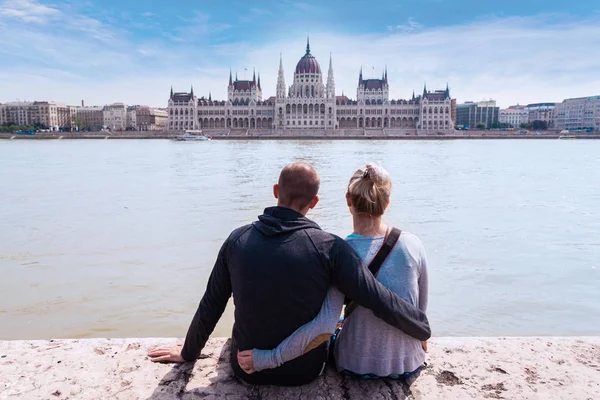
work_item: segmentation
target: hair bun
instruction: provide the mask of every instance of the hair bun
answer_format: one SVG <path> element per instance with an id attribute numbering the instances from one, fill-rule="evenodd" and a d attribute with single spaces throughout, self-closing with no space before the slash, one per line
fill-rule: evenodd
<path id="1" fill-rule="evenodd" d="M 385 172 L 382 167 L 376 164 L 367 164 L 364 170 L 363 177 L 363 179 L 367 179 L 372 181 L 375 183 L 382 183 L 384 180 L 384 176 Z"/>

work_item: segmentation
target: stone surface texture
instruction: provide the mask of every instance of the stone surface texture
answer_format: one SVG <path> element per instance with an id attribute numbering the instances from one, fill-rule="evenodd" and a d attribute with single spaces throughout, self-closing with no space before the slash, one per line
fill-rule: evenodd
<path id="1" fill-rule="evenodd" d="M 265 387 L 248 385 L 235 378 L 228 363 L 229 347 L 227 339 L 211 339 L 205 349 L 202 358 L 194 364 L 153 364 L 145 357 L 148 350 L 157 345 L 178 343 L 177 339 L 104 339 L 25 341 L 0 341 L 0 399 L 142 399 L 155 400 L 180 399 L 480 399 L 600 399 L 600 338 L 555 338 L 436 338 L 430 341 L 427 366 L 411 385 L 387 379 L 374 381 L 356 380 L 341 376 L 329 365 L 322 377 L 310 384 L 300 387 Z"/>

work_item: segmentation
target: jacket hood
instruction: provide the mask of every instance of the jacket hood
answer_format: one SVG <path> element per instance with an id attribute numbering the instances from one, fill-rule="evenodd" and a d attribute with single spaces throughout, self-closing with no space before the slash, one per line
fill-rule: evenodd
<path id="1" fill-rule="evenodd" d="M 310 220 L 301 214 L 293 210 L 283 207 L 269 207 L 264 210 L 264 214 L 259 216 L 257 221 L 253 223 L 253 227 L 257 229 L 263 234 L 267 236 L 273 236 L 290 233 L 296 231 L 310 228 L 321 229 L 318 224 Z"/>

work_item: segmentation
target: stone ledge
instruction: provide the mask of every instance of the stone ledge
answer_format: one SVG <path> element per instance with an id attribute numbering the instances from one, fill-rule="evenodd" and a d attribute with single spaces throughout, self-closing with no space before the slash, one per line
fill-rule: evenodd
<path id="1" fill-rule="evenodd" d="M 146 399 L 151 400 L 184 399 L 389 399 L 596 399 L 600 398 L 600 338 L 555 338 L 434 338 L 429 345 L 428 366 L 411 386 L 392 380 L 362 381 L 342 377 L 330 366 L 322 377 L 307 386 L 293 388 L 253 386 L 241 383 L 233 376 L 228 363 L 229 347 L 226 339 L 218 338 L 210 340 L 203 353 L 206 357 L 193 364 L 173 365 L 152 364 L 146 357 L 147 350 L 155 345 L 176 343 L 177 339 L 99 339 L 32 341 L 0 341 L 0 399 Z"/>

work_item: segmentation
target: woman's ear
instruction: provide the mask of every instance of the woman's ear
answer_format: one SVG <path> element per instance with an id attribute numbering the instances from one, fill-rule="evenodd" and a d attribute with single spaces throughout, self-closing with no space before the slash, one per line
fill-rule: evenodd
<path id="1" fill-rule="evenodd" d="M 345 197 L 346 197 L 347 206 L 350 207 L 352 207 L 351 198 L 349 193 L 347 192 Z"/>

